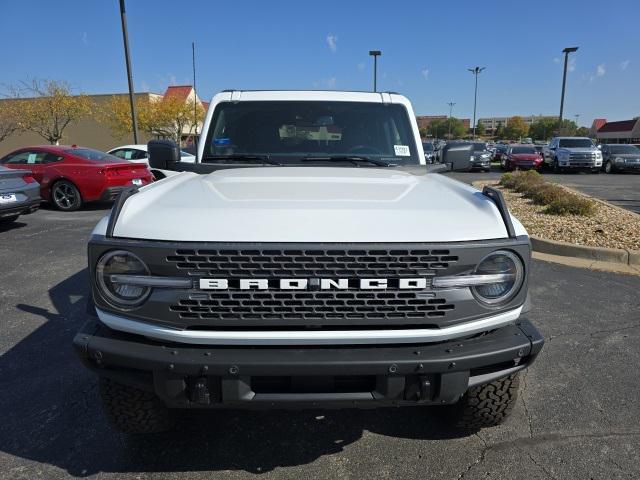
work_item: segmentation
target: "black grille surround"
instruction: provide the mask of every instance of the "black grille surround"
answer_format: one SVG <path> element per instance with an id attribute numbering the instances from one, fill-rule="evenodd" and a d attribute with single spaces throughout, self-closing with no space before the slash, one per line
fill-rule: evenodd
<path id="1" fill-rule="evenodd" d="M 193 289 L 154 289 L 146 302 L 136 310 L 121 312 L 109 306 L 101 297 L 93 282 L 94 301 L 97 307 L 125 317 L 182 329 L 205 330 L 238 330 L 363 329 L 439 328 L 479 318 L 522 305 L 526 296 L 526 280 L 520 292 L 506 305 L 498 309 L 483 306 L 476 301 L 469 289 L 432 289 L 432 277 L 471 273 L 480 259 L 492 251 L 508 248 L 523 258 L 527 274 L 530 249 L 528 237 L 484 241 L 434 244 L 245 244 L 145 241 L 93 236 L 89 246 L 90 267 L 94 265 L 103 253 L 115 248 L 129 250 L 144 260 L 153 275 L 193 278 Z M 357 288 L 322 290 L 313 287 L 303 290 L 279 290 L 276 279 L 309 279 L 351 279 L 354 286 L 362 278 L 384 278 L 389 280 L 389 289 L 369 290 Z M 269 290 L 241 290 L 232 282 L 238 279 L 270 279 Z M 223 290 L 200 290 L 197 286 L 200 278 L 222 278 L 230 280 L 230 288 Z M 398 289 L 395 282 L 401 278 L 427 278 L 426 289 Z"/>

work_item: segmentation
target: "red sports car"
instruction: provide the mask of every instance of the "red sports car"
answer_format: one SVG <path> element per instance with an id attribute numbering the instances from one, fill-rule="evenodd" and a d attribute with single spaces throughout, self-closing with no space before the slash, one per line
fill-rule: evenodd
<path id="1" fill-rule="evenodd" d="M 501 167 L 503 170 L 526 169 L 538 169 L 542 166 L 543 159 L 540 153 L 535 148 L 533 145 L 509 145 L 509 146 L 506 152 L 500 159 Z"/>
<path id="2" fill-rule="evenodd" d="M 9 168 L 30 170 L 33 176 L 40 184 L 42 198 L 53 203 L 60 210 L 70 211 L 79 209 L 84 202 L 113 200 L 125 187 L 133 185 L 141 186 L 152 182 L 152 176 L 146 164 L 134 164 L 100 151 L 76 146 L 59 146 L 52 145 L 21 148 L 0 159 L 0 164 Z"/>

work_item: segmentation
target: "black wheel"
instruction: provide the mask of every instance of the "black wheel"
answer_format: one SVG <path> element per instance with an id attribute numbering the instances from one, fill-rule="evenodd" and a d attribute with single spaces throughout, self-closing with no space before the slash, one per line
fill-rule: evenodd
<path id="1" fill-rule="evenodd" d="M 468 430 L 475 430 L 500 424 L 507 418 L 513 409 L 517 400 L 519 381 L 518 372 L 507 377 L 491 382 L 491 383 L 470 388 L 462 398 L 455 404 L 448 407 L 449 419 L 453 421 L 456 428 Z"/>
<path id="2" fill-rule="evenodd" d="M 52 201 L 57 208 L 64 211 L 73 211 L 79 209 L 82 205 L 82 199 L 79 191 L 75 185 L 67 180 L 60 180 L 54 184 L 51 190 L 51 197 Z"/>
<path id="3" fill-rule="evenodd" d="M 614 173 L 615 170 L 613 165 L 610 160 L 605 163 L 604 169 L 605 173 L 609 174 Z"/>
<path id="4" fill-rule="evenodd" d="M 4 217 L 0 218 L 0 224 L 3 224 L 12 222 L 18 219 L 19 217 L 19 215 L 14 215 L 12 216 Z"/>
<path id="5" fill-rule="evenodd" d="M 174 426 L 174 420 L 169 409 L 165 406 L 155 394 L 135 388 L 123 385 L 106 378 L 100 378 L 100 393 L 105 413 L 110 423 L 121 432 L 132 434 L 154 433 L 169 430 Z"/>

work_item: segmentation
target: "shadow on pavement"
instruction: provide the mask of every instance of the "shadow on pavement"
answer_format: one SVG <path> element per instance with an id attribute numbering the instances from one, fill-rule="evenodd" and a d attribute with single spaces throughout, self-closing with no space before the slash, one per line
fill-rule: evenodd
<path id="1" fill-rule="evenodd" d="M 6 232 L 12 230 L 18 229 L 26 226 L 27 224 L 21 221 L 21 218 L 17 219 L 17 220 L 9 222 L 0 222 L 0 233 Z"/>
<path id="2" fill-rule="evenodd" d="M 278 467 L 308 464 L 323 456 L 339 452 L 346 446 L 360 439 L 366 430 L 387 436 L 417 439 L 442 439 L 460 436 L 437 422 L 438 410 L 414 408 L 398 409 L 319 411 L 268 411 L 264 412 L 230 411 L 186 412 L 180 414 L 183 420 L 176 432 L 132 438 L 116 432 L 107 425 L 100 406 L 96 378 L 82 366 L 72 350 L 71 340 L 83 321 L 88 290 L 88 272 L 84 269 L 49 290 L 53 311 L 34 305 L 18 304 L 16 309 L 41 317 L 44 323 L 0 357 L 0 450 L 12 456 L 58 467 L 75 476 L 86 476 L 101 472 L 173 472 L 239 470 L 256 473 L 268 472 Z"/>

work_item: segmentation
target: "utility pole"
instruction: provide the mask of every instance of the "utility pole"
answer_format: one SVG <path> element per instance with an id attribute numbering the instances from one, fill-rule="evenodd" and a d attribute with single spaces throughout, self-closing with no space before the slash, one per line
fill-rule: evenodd
<path id="1" fill-rule="evenodd" d="M 380 50 L 371 50 L 368 54 L 374 57 L 374 64 L 373 83 L 373 92 L 377 92 L 377 57 L 382 55 Z"/>
<path id="2" fill-rule="evenodd" d="M 138 137 L 137 116 L 134 96 L 134 92 L 132 72 L 128 40 L 126 17 L 125 0 L 119 0 L 120 8 L 123 37 L 127 72 L 129 93 L 133 131 L 134 143 L 138 145 Z"/>
<path id="3" fill-rule="evenodd" d="M 197 138 L 198 134 L 197 108 L 196 99 L 197 101 L 196 79 L 195 54 L 195 42 L 192 42 L 192 56 L 193 78 L 194 100 L 194 122 L 195 126 L 194 135 L 194 145 L 196 148 L 197 153 L 198 142 Z"/>
<path id="4" fill-rule="evenodd" d="M 452 110 L 453 106 L 457 103 L 453 102 L 447 102 L 447 106 L 448 104 L 450 109 L 449 113 L 448 130 L 448 139 L 451 140 L 451 128 L 452 114 Z"/>
<path id="5" fill-rule="evenodd" d="M 568 47 L 562 50 L 565 55 L 564 60 L 563 78 L 562 85 L 561 100 L 558 126 L 559 134 L 562 127 L 564 102 L 566 83 L 566 76 L 567 72 L 568 60 L 569 53 L 576 52 L 579 47 Z"/>
<path id="6" fill-rule="evenodd" d="M 476 135 L 476 115 L 477 95 L 478 75 L 487 67 L 482 67 L 476 66 L 467 70 L 474 74 L 475 78 L 474 104 L 473 123 L 473 138 L 475 141 Z"/>

